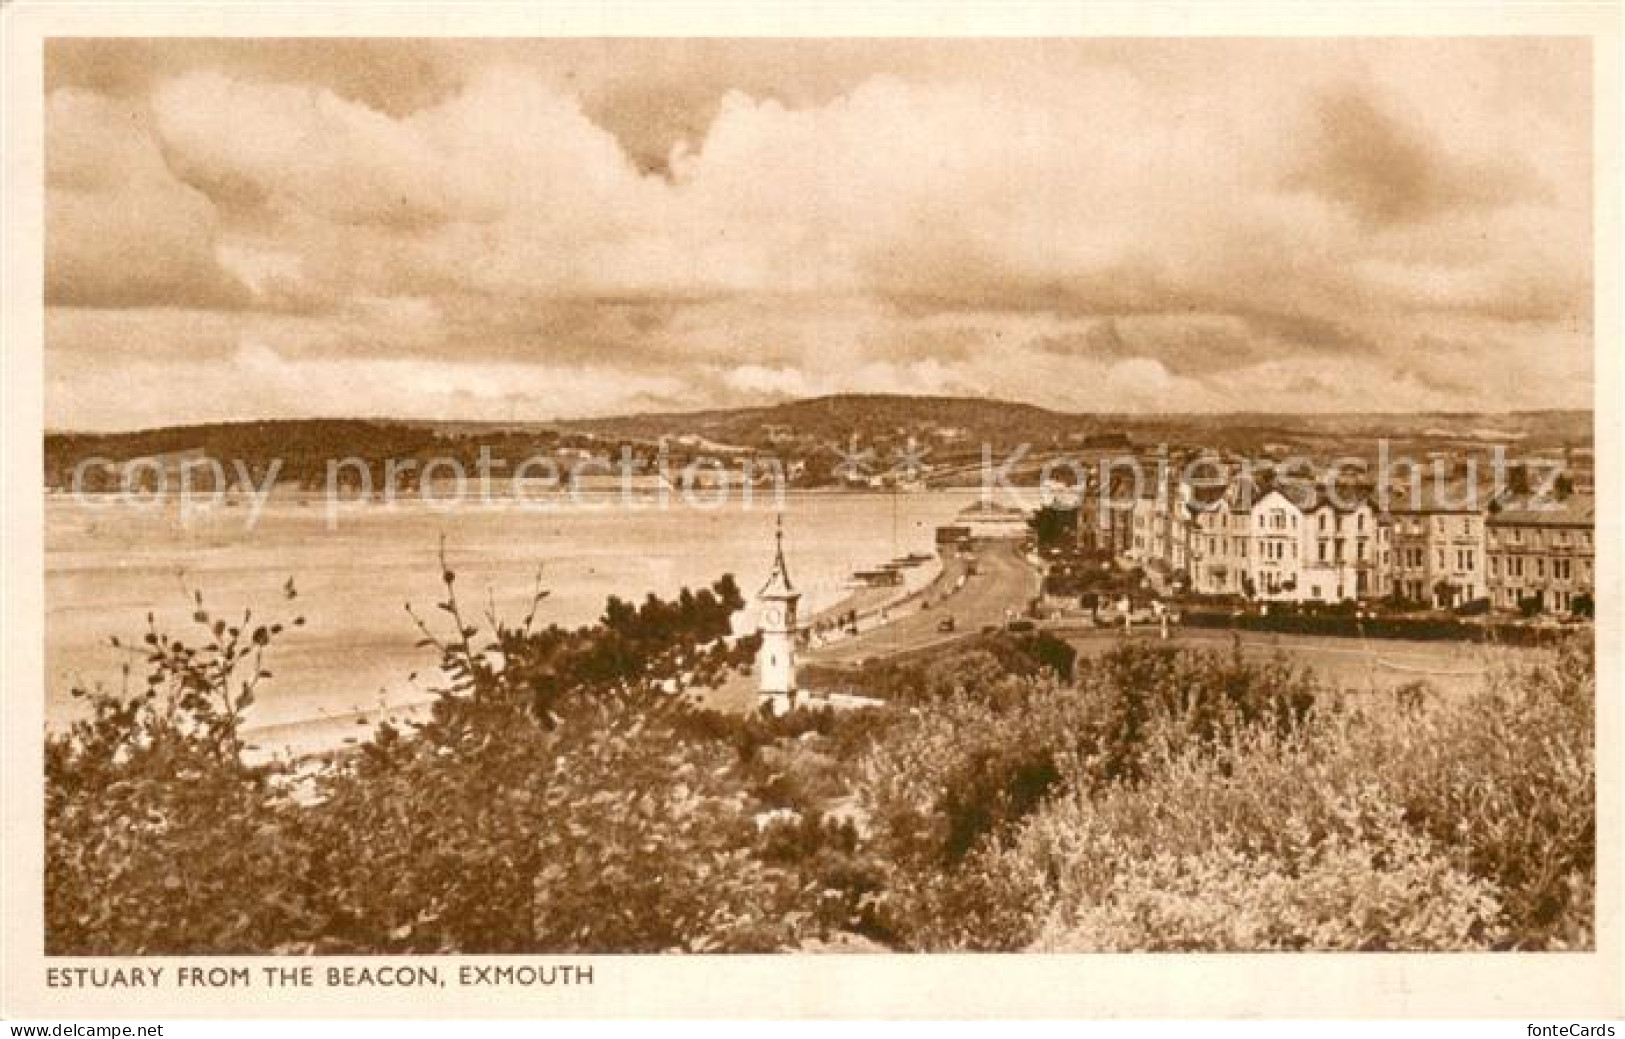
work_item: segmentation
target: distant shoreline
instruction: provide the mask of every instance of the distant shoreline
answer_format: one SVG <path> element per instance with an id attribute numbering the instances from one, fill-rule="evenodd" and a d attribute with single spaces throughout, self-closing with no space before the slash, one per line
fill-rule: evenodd
<path id="1" fill-rule="evenodd" d="M 783 400 L 770 404 L 561 418 L 497 420 L 443 417 L 315 416 L 186 421 L 166 425 L 111 429 L 44 429 L 45 438 L 103 438 L 218 429 L 349 423 L 420 429 L 427 428 L 462 434 L 501 433 L 592 433 L 607 436 L 609 427 L 658 423 L 712 424 L 756 418 L 772 423 L 788 412 L 815 410 L 893 409 L 903 406 L 954 412 L 1002 408 L 1028 416 L 1062 420 L 1075 424 L 1160 426 L 1183 423 L 1311 428 L 1323 424 L 1358 422 L 1391 426 L 1409 424 L 1408 435 L 1421 434 L 1424 423 L 1442 422 L 1544 419 L 1595 415 L 1595 406 L 1494 410 L 1412 411 L 1355 410 L 1330 412 L 1190 411 L 1132 412 L 1066 411 L 1017 400 L 956 396 L 855 393 Z"/>

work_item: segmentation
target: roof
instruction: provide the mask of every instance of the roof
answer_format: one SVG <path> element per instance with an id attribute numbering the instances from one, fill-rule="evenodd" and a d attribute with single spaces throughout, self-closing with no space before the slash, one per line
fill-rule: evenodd
<path id="1" fill-rule="evenodd" d="M 1314 491 L 1313 498 L 1303 510 L 1310 513 L 1325 508 L 1330 508 L 1340 513 L 1349 514 L 1372 505 L 1370 494 L 1363 487 L 1357 490 L 1346 487 L 1335 489 L 1325 485 L 1318 485 Z"/>
<path id="2" fill-rule="evenodd" d="M 1595 499 L 1588 495 L 1571 495 L 1563 500 L 1535 497 L 1507 503 L 1490 516 L 1489 524 L 1496 526 L 1543 526 L 1590 527 L 1595 525 Z"/>
<path id="3" fill-rule="evenodd" d="M 1217 485 L 1210 483 L 1192 483 L 1185 484 L 1188 496 L 1186 504 L 1194 510 L 1204 511 L 1225 497 L 1229 485 Z"/>
<path id="4" fill-rule="evenodd" d="M 1212 481 L 1191 481 L 1184 484 L 1185 506 L 1192 513 L 1215 511 L 1221 505 L 1231 511 L 1244 511 L 1256 505 L 1269 492 L 1248 474 L 1237 474 L 1229 477 L 1223 484 Z"/>
<path id="5" fill-rule="evenodd" d="M 772 569 L 766 582 L 758 593 L 759 598 L 773 597 L 785 598 L 797 595 L 790 577 L 784 555 L 783 542 L 782 515 L 780 515 L 775 533 L 776 549 Z"/>
<path id="6" fill-rule="evenodd" d="M 1270 487 L 1262 492 L 1260 496 L 1253 502 L 1254 509 L 1260 507 L 1272 498 L 1278 498 L 1284 503 L 1291 506 L 1296 510 L 1300 509 L 1298 503 L 1278 487 Z"/>
<path id="7" fill-rule="evenodd" d="M 1478 514 L 1483 512 L 1493 497 L 1488 487 L 1480 488 L 1458 480 L 1452 481 L 1441 487 L 1434 479 L 1422 478 L 1415 489 L 1420 493 L 1412 494 L 1413 488 L 1407 481 L 1397 481 L 1388 488 L 1387 512 L 1395 514 L 1411 515 L 1434 514 Z M 1379 496 L 1375 503 L 1380 510 L 1383 504 Z"/>

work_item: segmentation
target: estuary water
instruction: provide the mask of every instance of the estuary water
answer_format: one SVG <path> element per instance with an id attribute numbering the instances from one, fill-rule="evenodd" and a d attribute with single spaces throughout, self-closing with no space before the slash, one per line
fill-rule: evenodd
<path id="1" fill-rule="evenodd" d="M 268 658 L 273 677 L 261 685 L 249 728 L 278 734 L 318 723 L 329 731 L 426 699 L 438 676 L 434 651 L 420 648 L 406 603 L 434 625 L 448 619 L 433 606 L 441 597 L 437 556 L 442 539 L 465 611 L 480 616 L 489 606 L 511 621 L 522 616 L 539 570 L 547 592 L 537 622 L 579 625 L 598 618 L 609 595 L 640 601 L 647 593 L 669 596 L 732 572 L 748 599 L 760 586 L 771 564 L 777 511 L 771 501 L 731 502 L 712 509 L 606 496 L 539 506 L 499 501 L 461 504 L 453 510 L 420 501 L 346 504 L 333 524 L 320 501 L 275 496 L 252 524 L 250 502 L 190 509 L 52 497 L 46 506 L 46 719 L 49 727 L 74 717 L 74 684 L 119 688 L 127 662 L 139 687 L 143 661 L 110 645 L 111 636 L 139 646 L 150 610 L 161 628 L 195 641 L 193 591 L 218 615 L 239 618 L 245 608 L 266 622 L 305 615 L 305 627 L 288 630 Z M 844 598 L 851 573 L 904 555 L 934 551 L 934 530 L 976 500 L 976 491 L 911 493 L 790 493 L 782 508 L 786 553 L 807 616 Z M 738 631 L 755 624 L 748 609 L 734 619 Z M 299 597 L 287 602 L 282 589 L 291 578 Z"/>

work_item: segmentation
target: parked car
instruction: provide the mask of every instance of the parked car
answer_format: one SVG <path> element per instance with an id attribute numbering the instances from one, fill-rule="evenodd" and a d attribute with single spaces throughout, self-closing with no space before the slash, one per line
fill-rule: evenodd
<path id="1" fill-rule="evenodd" d="M 1160 602 L 1154 601 L 1150 603 L 1132 604 L 1128 610 L 1123 610 L 1121 602 L 1112 604 L 1099 610 L 1098 618 L 1101 623 L 1109 625 L 1121 625 L 1126 618 L 1131 625 L 1152 625 L 1159 624 L 1165 615 L 1170 624 L 1178 624 L 1181 615 L 1176 611 L 1163 607 Z"/>
<path id="2" fill-rule="evenodd" d="M 942 618 L 937 625 L 937 631 L 942 632 L 953 632 L 956 627 L 955 619 L 951 614 Z"/>

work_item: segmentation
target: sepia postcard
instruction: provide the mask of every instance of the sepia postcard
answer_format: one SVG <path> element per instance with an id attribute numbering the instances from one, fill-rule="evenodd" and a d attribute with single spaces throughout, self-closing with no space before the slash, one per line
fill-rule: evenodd
<path id="1" fill-rule="evenodd" d="M 0 1017 L 49 1020 L 227 1017 L 1504 1017 L 1588 1021 L 1621 1016 L 1620 11 L 1618 5 L 784 6 L 99 5 L 14 3 L 4 9 L 3 829 Z"/>

